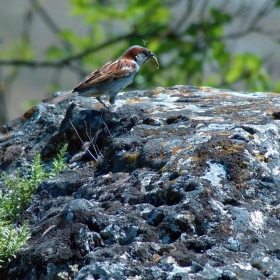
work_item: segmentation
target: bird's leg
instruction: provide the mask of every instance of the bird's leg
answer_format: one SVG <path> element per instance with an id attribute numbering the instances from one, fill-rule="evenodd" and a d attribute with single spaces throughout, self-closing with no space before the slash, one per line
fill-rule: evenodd
<path id="1" fill-rule="evenodd" d="M 109 99 L 110 104 L 112 104 L 112 106 L 115 102 L 116 95 L 111 95 Z"/>
<path id="2" fill-rule="evenodd" d="M 102 101 L 100 96 L 95 98 L 106 108 L 107 110 L 108 108 L 108 106 Z"/>

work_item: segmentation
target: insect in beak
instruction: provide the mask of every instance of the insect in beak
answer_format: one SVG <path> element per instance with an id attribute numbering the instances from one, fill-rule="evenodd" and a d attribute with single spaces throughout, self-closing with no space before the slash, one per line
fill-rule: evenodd
<path id="1" fill-rule="evenodd" d="M 151 57 L 154 62 L 156 69 L 159 69 L 159 64 L 156 56 L 154 55 Z"/>

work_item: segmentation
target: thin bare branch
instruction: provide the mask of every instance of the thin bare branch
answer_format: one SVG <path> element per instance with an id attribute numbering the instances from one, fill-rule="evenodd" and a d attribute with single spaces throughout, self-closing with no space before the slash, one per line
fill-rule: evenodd
<path id="1" fill-rule="evenodd" d="M 97 161 L 99 159 L 95 157 L 86 146 L 82 139 L 81 138 L 78 132 L 75 127 L 71 121 L 70 119 L 69 121 L 70 123 L 77 135 L 83 145 L 87 152 L 91 155 L 93 159 Z"/>
<path id="2" fill-rule="evenodd" d="M 0 59 L 0 65 L 7 66 L 22 66 L 34 68 L 39 67 L 46 67 L 61 68 L 66 66 L 69 67 L 72 62 L 83 58 L 90 54 L 100 50 L 108 46 L 121 41 L 124 41 L 133 37 L 134 35 L 135 34 L 131 33 L 130 34 L 119 36 L 107 41 L 102 43 L 99 45 L 88 48 L 77 54 L 71 55 L 63 59 L 55 61 L 40 61 L 26 60 L 18 59 L 10 60 Z M 139 36 L 140 37 L 146 37 L 149 35 L 145 34 L 147 35 Z"/>
<path id="3" fill-rule="evenodd" d="M 47 12 L 40 3 L 39 1 L 35 0 L 29 0 L 30 3 L 34 11 L 36 11 L 43 21 L 47 26 L 52 33 L 56 36 L 62 45 L 66 50 L 72 49 L 72 47 L 70 43 L 62 39 L 60 35 L 61 34 L 61 30 L 51 17 L 49 15 Z"/>
<path id="4" fill-rule="evenodd" d="M 187 21 L 192 12 L 193 12 L 194 8 L 195 5 L 193 5 L 198 2 L 196 2 L 194 3 L 193 0 L 188 0 L 187 3 L 187 5 L 185 10 L 183 14 L 179 20 L 177 22 L 174 28 L 173 27 L 174 32 L 179 32 L 177 31 L 181 29 L 181 28 Z"/>
<path id="5" fill-rule="evenodd" d="M 205 13 L 207 9 L 209 2 L 208 0 L 204 0 L 202 4 L 201 5 L 199 13 L 199 18 L 200 22 L 204 21 L 205 17 Z"/>
<path id="6" fill-rule="evenodd" d="M 257 13 L 253 16 L 245 28 L 243 27 L 242 31 L 235 32 L 225 35 L 220 38 L 221 40 L 234 39 L 242 37 L 254 32 L 260 33 L 264 33 L 261 28 L 257 26 L 260 21 L 264 18 L 270 13 L 271 13 L 274 7 L 274 3 L 268 4 L 266 1 L 262 6 L 262 7 L 258 9 Z M 242 3 L 235 13 L 231 14 L 233 18 L 244 18 L 244 16 L 248 13 L 248 9 L 247 4 Z"/>
<path id="7" fill-rule="evenodd" d="M 98 129 L 95 134 L 93 138 L 91 135 L 91 131 L 90 129 L 90 134 L 88 133 L 87 124 L 85 121 L 86 133 L 86 134 L 90 142 L 91 143 L 94 150 L 94 151 L 98 157 L 103 157 L 103 154 L 102 156 L 101 152 L 96 143 L 97 141 L 98 135 L 99 135 L 101 131 L 100 127 L 99 125 Z"/>
<path id="8" fill-rule="evenodd" d="M 12 69 L 10 70 L 8 74 L 0 80 L 0 99 L 1 103 L 0 108 L 1 106 L 0 115 L 0 125 L 6 123 L 8 119 L 6 105 L 8 103 L 10 96 L 8 93 L 11 87 L 11 86 L 18 76 L 20 72 L 21 68 L 20 65 L 13 65 Z M 33 20 L 33 12 L 29 9 L 24 16 L 23 21 L 23 26 L 20 38 L 21 42 L 25 43 L 27 46 L 30 42 L 30 33 L 31 27 Z"/>

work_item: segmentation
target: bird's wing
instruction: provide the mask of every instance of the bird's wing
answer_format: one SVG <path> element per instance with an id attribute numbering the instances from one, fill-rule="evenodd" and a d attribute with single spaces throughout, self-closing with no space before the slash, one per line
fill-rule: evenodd
<path id="1" fill-rule="evenodd" d="M 119 59 L 112 62 L 111 61 L 106 64 L 97 70 L 88 75 L 85 79 L 83 79 L 80 83 L 73 91 L 77 91 L 86 88 L 94 86 L 98 86 L 110 83 L 118 79 L 121 79 L 126 78 L 138 72 L 138 69 L 137 64 L 131 61 L 124 59 Z"/>

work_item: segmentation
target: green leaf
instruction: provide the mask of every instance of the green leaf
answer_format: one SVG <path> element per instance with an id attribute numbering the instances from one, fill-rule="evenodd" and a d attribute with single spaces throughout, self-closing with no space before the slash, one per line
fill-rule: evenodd
<path id="1" fill-rule="evenodd" d="M 274 87 L 276 92 L 280 93 L 280 80 L 278 80 L 275 85 Z"/>
<path id="2" fill-rule="evenodd" d="M 46 51 L 46 56 L 48 60 L 52 60 L 61 59 L 63 56 L 63 51 L 60 47 L 56 46 L 50 46 Z"/>
<path id="3" fill-rule="evenodd" d="M 280 0 L 276 0 L 275 3 L 275 7 L 280 7 Z"/>
<path id="4" fill-rule="evenodd" d="M 230 53 L 226 51 L 226 47 L 227 47 L 225 42 L 219 41 L 214 41 L 212 44 L 212 51 L 214 60 L 217 60 L 219 64 L 223 67 L 227 67 L 228 64 L 230 59 Z"/>
<path id="5" fill-rule="evenodd" d="M 218 24 L 222 24 L 229 23 L 231 20 L 231 16 L 229 14 L 225 13 L 223 13 L 219 10 L 215 8 L 211 8 L 210 11 L 210 15 L 215 21 L 216 22 L 220 23 Z"/>
<path id="6" fill-rule="evenodd" d="M 8 260 L 15 255 L 15 254 L 21 247 L 25 245 L 28 240 L 31 237 L 30 232 L 28 225 L 28 223 L 26 220 L 24 223 L 21 227 L 13 227 L 15 226 L 4 221 L 0 220 L 0 262 L 4 262 Z"/>
<path id="7" fill-rule="evenodd" d="M 244 63 L 243 58 L 242 56 L 238 55 L 236 55 L 236 56 L 233 60 L 231 64 L 230 66 L 229 64 L 229 69 L 227 74 L 225 78 L 226 82 L 230 84 L 238 80 L 242 74 L 243 70 Z"/>
<path id="8" fill-rule="evenodd" d="M 80 37 L 75 33 L 71 30 L 69 29 L 64 29 L 60 32 L 60 36 L 63 40 L 73 43 L 79 43 L 80 39 Z"/>

